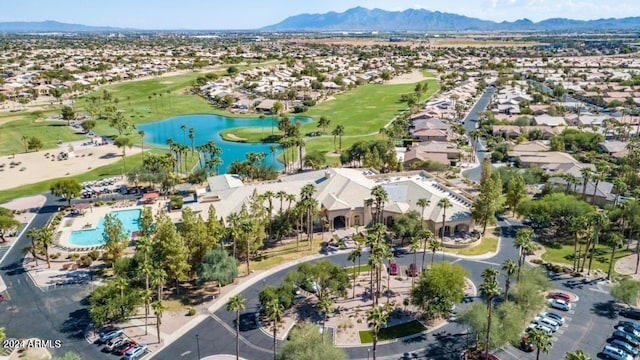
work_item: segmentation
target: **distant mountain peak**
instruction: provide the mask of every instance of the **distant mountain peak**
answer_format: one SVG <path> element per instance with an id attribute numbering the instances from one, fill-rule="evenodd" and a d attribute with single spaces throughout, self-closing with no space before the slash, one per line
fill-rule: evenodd
<path id="1" fill-rule="evenodd" d="M 380 9 L 369 9 L 359 6 L 347 10 L 342 13 L 332 12 L 321 14 L 302 14 L 289 17 L 279 23 L 262 28 L 263 31 L 366 31 L 370 30 L 385 31 L 530 31 L 597 30 L 633 30 L 640 27 L 640 18 L 602 19 L 585 21 L 560 18 L 549 19 L 538 22 L 525 18 L 511 22 L 507 21 L 499 22 L 478 19 L 451 13 L 412 8 L 401 11 L 388 11 Z"/>

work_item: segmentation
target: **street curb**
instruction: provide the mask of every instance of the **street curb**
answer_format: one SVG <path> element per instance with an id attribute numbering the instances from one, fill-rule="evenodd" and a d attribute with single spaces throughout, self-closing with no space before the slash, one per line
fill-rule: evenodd
<path id="1" fill-rule="evenodd" d="M 265 278 L 275 273 L 305 262 L 312 261 L 317 259 L 326 258 L 345 253 L 347 253 L 351 250 L 341 250 L 329 255 L 323 254 L 312 255 L 289 262 L 267 270 L 259 274 L 251 280 L 241 284 L 240 285 L 224 295 L 216 299 L 214 303 L 206 310 L 210 315 L 196 318 L 188 322 L 177 331 L 171 334 L 169 339 L 165 338 L 163 346 L 157 349 L 155 353 L 151 355 L 148 359 L 152 359 L 157 354 L 167 347 L 181 336 L 195 327 L 224 306 L 228 302 L 231 297 L 236 295 Z"/>

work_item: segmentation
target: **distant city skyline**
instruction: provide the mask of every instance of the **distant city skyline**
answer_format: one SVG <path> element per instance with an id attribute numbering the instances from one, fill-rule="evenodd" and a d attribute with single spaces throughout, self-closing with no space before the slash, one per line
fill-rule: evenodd
<path id="1" fill-rule="evenodd" d="M 62 22 L 96 26 L 108 26 L 143 29 L 255 29 L 280 22 L 290 16 L 306 13 L 325 13 L 330 11 L 341 12 L 357 6 L 395 11 L 417 8 L 458 14 L 485 20 L 502 21 L 512 21 L 524 18 L 536 21 L 552 18 L 565 18 L 583 20 L 640 16 L 640 1 L 634 0 L 457 0 L 316 0 L 309 1 L 289 0 L 244 0 L 240 7 L 237 2 L 213 0 L 115 0 L 103 1 L 71 0 L 0 0 L 0 4 L 4 3 L 0 15 L 0 22 L 53 20 Z"/>

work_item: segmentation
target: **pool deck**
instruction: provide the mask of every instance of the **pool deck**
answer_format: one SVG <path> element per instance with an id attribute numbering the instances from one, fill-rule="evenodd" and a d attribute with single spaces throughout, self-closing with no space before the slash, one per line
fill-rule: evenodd
<path id="1" fill-rule="evenodd" d="M 90 245 L 86 246 L 73 244 L 69 241 L 72 231 L 85 230 L 90 228 L 95 229 L 100 219 L 105 217 L 109 213 L 120 210 L 125 210 L 142 209 L 143 205 L 138 205 L 137 201 L 120 201 L 111 206 L 106 205 L 98 206 L 93 206 L 87 209 L 84 214 L 80 214 L 76 215 L 68 214 L 60 221 L 54 232 L 54 236 L 55 244 L 63 250 L 72 251 L 87 251 L 100 248 L 100 245 Z"/>

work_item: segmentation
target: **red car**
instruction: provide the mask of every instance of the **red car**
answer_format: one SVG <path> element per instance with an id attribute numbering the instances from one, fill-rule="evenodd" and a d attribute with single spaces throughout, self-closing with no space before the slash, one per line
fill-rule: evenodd
<path id="1" fill-rule="evenodd" d="M 411 277 L 415 277 L 419 275 L 420 274 L 420 270 L 415 263 L 412 263 L 407 270 L 407 275 Z"/>
<path id="2" fill-rule="evenodd" d="M 532 352 L 534 351 L 534 347 L 531 341 L 528 337 L 522 337 L 520 347 L 523 351 L 528 352 Z"/>
<path id="3" fill-rule="evenodd" d="M 389 275 L 397 275 L 398 273 L 398 267 L 396 263 L 390 263 L 389 266 Z"/>
<path id="4" fill-rule="evenodd" d="M 570 299 L 569 295 L 566 294 L 561 292 L 551 292 L 548 294 L 548 298 L 562 300 L 567 301 L 565 302 L 569 303 L 571 299 Z"/>
<path id="5" fill-rule="evenodd" d="M 132 349 L 138 344 L 134 341 L 131 341 L 124 344 L 117 348 L 114 352 L 117 355 L 123 355 L 128 351 L 131 349 Z"/>

